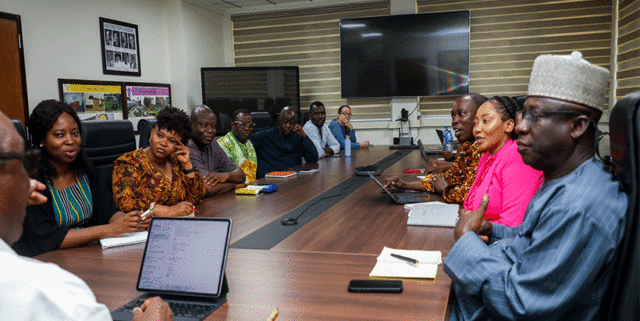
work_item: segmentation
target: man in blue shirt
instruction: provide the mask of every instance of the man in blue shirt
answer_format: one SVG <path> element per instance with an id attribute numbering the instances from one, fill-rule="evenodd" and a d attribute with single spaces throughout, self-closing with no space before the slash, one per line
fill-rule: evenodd
<path id="1" fill-rule="evenodd" d="M 454 297 L 450 309 L 450 320 L 595 320 L 599 318 L 600 305 L 612 274 L 616 251 L 624 233 L 627 196 L 620 190 L 619 185 L 594 157 L 596 128 L 605 100 L 609 71 L 586 62 L 578 51 L 569 56 L 543 55 L 535 59 L 523 113 L 519 117 L 516 128 L 518 149 L 525 163 L 543 172 L 545 182 L 530 202 L 522 225 L 512 228 L 492 224 L 483 218 L 489 200 L 486 196 L 476 212 L 462 211 L 454 232 L 456 243 L 444 262 L 444 270 L 453 280 Z"/>
<path id="2" fill-rule="evenodd" d="M 256 150 L 258 163 L 257 168 L 257 178 L 262 178 L 268 172 L 285 170 L 291 167 L 301 164 L 303 156 L 307 163 L 316 163 L 318 160 L 318 154 L 313 143 L 305 133 L 297 122 L 297 115 L 294 109 L 290 107 L 286 107 L 281 110 L 279 121 L 279 127 L 275 127 L 255 133 L 249 138 Z"/>
<path id="3" fill-rule="evenodd" d="M 326 115 L 325 108 L 322 102 L 316 101 L 311 104 L 309 116 L 310 120 L 306 122 L 303 128 L 304 131 L 313 142 L 317 150 L 319 159 L 327 156 L 331 156 L 340 151 L 340 145 L 331 132 L 327 125 L 325 124 L 326 120 Z"/>

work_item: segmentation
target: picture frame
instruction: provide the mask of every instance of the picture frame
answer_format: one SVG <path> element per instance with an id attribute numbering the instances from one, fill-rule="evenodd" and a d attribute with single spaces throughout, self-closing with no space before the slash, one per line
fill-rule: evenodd
<path id="1" fill-rule="evenodd" d="M 134 24 L 123 22 L 102 17 L 99 18 L 102 59 L 103 74 L 131 76 L 141 76 L 140 53 L 138 30 L 138 26 Z"/>
<path id="2" fill-rule="evenodd" d="M 74 79 L 58 79 L 60 101 L 64 102 L 71 106 L 76 112 L 81 120 L 99 120 L 122 119 L 127 119 L 128 114 L 124 98 L 124 82 L 103 81 Z"/>
<path id="3" fill-rule="evenodd" d="M 125 95 L 124 99 L 128 113 L 127 117 L 132 123 L 136 131 L 138 122 L 142 119 L 153 119 L 162 108 L 171 105 L 171 84 L 156 83 L 124 82 L 123 87 Z"/>

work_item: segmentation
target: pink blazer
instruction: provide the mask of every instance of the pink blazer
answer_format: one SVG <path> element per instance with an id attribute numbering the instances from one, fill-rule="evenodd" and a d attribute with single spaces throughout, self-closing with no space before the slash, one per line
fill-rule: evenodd
<path id="1" fill-rule="evenodd" d="M 518 152 L 516 141 L 508 140 L 502 148 L 493 156 L 487 152 L 479 160 L 476 179 L 470 189 L 464 203 L 464 209 L 473 211 L 477 210 L 484 195 L 489 194 L 488 208 L 485 214 L 485 218 L 495 223 L 512 227 L 519 226 L 523 220 L 528 204 L 543 182 L 542 172 L 534 169 L 524 163 L 521 156 Z"/>

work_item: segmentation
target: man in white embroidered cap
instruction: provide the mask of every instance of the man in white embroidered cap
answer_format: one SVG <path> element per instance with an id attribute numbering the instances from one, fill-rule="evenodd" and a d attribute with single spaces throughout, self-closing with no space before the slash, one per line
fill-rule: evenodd
<path id="1" fill-rule="evenodd" d="M 543 172 L 545 182 L 530 202 L 522 224 L 515 228 L 491 224 L 483 218 L 487 203 L 492 201 L 486 197 L 476 212 L 462 211 L 454 232 L 456 243 L 444 262 L 444 270 L 453 280 L 454 295 L 450 310 L 450 320 L 595 320 L 599 318 L 600 305 L 610 279 L 617 248 L 623 236 L 627 197 L 620 190 L 618 184 L 594 157 L 597 123 L 601 115 L 605 100 L 609 71 L 584 60 L 580 52 L 574 52 L 570 55 L 540 55 L 534 62 L 528 90 L 528 96 L 516 127 L 518 149 L 525 163 Z"/>

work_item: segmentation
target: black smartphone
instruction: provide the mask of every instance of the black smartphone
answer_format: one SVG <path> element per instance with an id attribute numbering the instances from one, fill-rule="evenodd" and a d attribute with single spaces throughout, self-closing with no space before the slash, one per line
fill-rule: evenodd
<path id="1" fill-rule="evenodd" d="M 401 293 L 403 290 L 403 285 L 402 281 L 396 280 L 351 280 L 348 288 L 349 292 L 353 292 L 384 293 Z"/>

